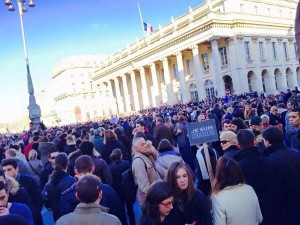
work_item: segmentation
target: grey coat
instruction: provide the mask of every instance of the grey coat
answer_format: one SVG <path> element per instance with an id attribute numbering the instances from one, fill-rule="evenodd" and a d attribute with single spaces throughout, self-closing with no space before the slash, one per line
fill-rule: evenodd
<path id="1" fill-rule="evenodd" d="M 56 225 L 86 225 L 91 224 L 112 225 L 121 225 L 120 221 L 116 216 L 103 212 L 102 208 L 99 204 L 95 203 L 85 204 L 87 203 L 79 203 L 76 208 L 74 212 L 63 216 L 56 222 Z"/>

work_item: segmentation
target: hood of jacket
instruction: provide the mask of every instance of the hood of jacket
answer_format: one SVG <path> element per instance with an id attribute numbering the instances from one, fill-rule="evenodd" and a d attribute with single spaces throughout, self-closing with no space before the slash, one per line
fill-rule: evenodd
<path id="1" fill-rule="evenodd" d="M 18 192 L 20 187 L 18 182 L 13 178 L 7 175 L 6 176 L 6 185 L 8 189 L 10 194 L 14 195 Z"/>

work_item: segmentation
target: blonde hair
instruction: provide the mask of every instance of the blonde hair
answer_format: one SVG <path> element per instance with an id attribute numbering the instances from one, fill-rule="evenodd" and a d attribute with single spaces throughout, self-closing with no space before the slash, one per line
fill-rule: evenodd
<path id="1" fill-rule="evenodd" d="M 269 123 L 270 119 L 268 115 L 263 114 L 261 117 L 262 123 L 264 124 L 265 123 Z"/>
<path id="2" fill-rule="evenodd" d="M 220 134 L 220 139 L 224 140 L 229 141 L 234 144 L 237 145 L 238 143 L 237 139 L 237 135 L 234 132 L 230 131 L 225 131 Z"/>
<path id="3" fill-rule="evenodd" d="M 37 158 L 38 154 L 36 150 L 33 149 L 29 151 L 29 155 L 28 158 L 29 160 L 33 160 Z"/>
<path id="4" fill-rule="evenodd" d="M 276 106 L 272 106 L 270 110 L 270 112 L 272 112 L 276 110 L 278 111 L 278 108 Z"/>

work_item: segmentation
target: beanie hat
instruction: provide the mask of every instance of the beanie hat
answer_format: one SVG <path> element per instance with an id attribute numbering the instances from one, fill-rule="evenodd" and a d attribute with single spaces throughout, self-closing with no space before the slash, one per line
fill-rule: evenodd
<path id="1" fill-rule="evenodd" d="M 262 123 L 262 119 L 258 116 L 253 116 L 251 117 L 249 123 L 250 121 L 250 125 L 260 125 Z"/>

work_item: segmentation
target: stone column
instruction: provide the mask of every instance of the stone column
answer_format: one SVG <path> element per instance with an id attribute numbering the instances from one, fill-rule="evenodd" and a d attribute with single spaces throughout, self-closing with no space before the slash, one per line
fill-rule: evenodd
<path id="1" fill-rule="evenodd" d="M 110 99 L 109 105 L 113 114 L 116 114 L 117 112 L 117 108 L 115 99 L 113 95 L 113 91 L 112 87 L 111 80 L 108 80 L 107 83 L 107 87 L 109 95 L 109 99 Z"/>
<path id="2" fill-rule="evenodd" d="M 124 96 L 126 109 L 126 112 L 130 112 L 132 111 L 131 106 L 129 93 L 128 88 L 126 76 L 124 73 L 122 76 L 122 80 L 124 92 Z"/>
<path id="3" fill-rule="evenodd" d="M 108 108 L 106 107 L 101 107 L 99 103 L 106 104 L 104 103 L 105 99 L 104 95 L 105 91 L 105 88 L 103 86 L 105 85 L 101 84 L 97 84 L 97 86 L 98 94 L 99 98 L 97 98 L 97 111 L 101 112 L 100 113 L 100 116 L 104 116 L 105 114 L 105 108 Z"/>
<path id="4" fill-rule="evenodd" d="M 193 57 L 194 71 L 194 75 L 196 79 L 196 83 L 199 100 L 202 100 L 204 98 L 205 94 L 205 90 L 203 86 L 202 81 L 201 67 L 199 55 L 199 47 L 198 45 L 194 45 L 190 48 L 192 48 Z"/>
<path id="5" fill-rule="evenodd" d="M 229 63 L 231 70 L 231 75 L 233 86 L 234 94 L 243 92 L 240 83 L 241 85 L 241 77 L 239 76 L 239 72 L 237 62 L 238 61 L 237 56 L 238 56 L 236 46 L 237 44 L 234 37 L 230 37 L 227 39 L 228 45 L 228 51 Z"/>
<path id="6" fill-rule="evenodd" d="M 117 77 L 114 80 L 116 91 L 116 95 L 118 107 L 118 112 L 120 113 L 124 113 L 124 108 L 123 99 L 122 99 L 120 90 L 119 81 Z"/>
<path id="7" fill-rule="evenodd" d="M 161 104 L 160 103 L 159 88 L 158 83 L 156 69 L 156 64 L 154 63 L 150 63 L 151 73 L 153 85 L 152 91 L 153 89 L 152 96 L 153 107 L 157 107 Z"/>
<path id="8" fill-rule="evenodd" d="M 267 37 L 265 38 L 266 46 L 267 52 L 266 50 L 267 55 L 266 59 L 268 59 L 269 70 L 268 70 L 270 78 L 269 80 L 271 89 L 271 93 L 275 93 L 277 92 L 276 85 L 275 77 L 274 73 L 273 60 L 273 55 L 271 45 L 270 46 L 271 37 Z"/>
<path id="9" fill-rule="evenodd" d="M 249 88 L 247 79 L 247 74 L 245 71 L 245 63 L 246 61 L 244 43 L 244 36 L 240 35 L 237 35 L 236 38 L 235 46 L 236 50 L 236 56 L 238 56 L 236 59 L 237 72 L 238 70 L 237 74 L 239 81 L 240 82 L 236 85 L 239 86 L 240 92 L 236 92 L 235 94 L 240 93 L 249 92 Z"/>
<path id="10" fill-rule="evenodd" d="M 278 44 L 278 48 L 279 58 L 280 56 L 279 60 L 281 61 L 281 65 L 283 65 L 279 68 L 281 68 L 282 84 L 283 91 L 287 90 L 288 86 L 287 87 L 287 82 L 286 71 L 284 66 L 285 62 L 285 55 L 283 45 L 283 39 L 281 38 L 277 38 Z"/>
<path id="11" fill-rule="evenodd" d="M 296 64 L 296 60 L 297 60 L 295 55 L 294 42 L 294 38 L 289 38 L 288 41 L 288 52 L 290 61 L 292 64 L 292 69 L 291 67 L 292 73 L 293 86 L 299 86 L 300 84 L 300 82 L 299 84 L 297 79 Z"/>
<path id="12" fill-rule="evenodd" d="M 183 103 L 187 103 L 189 100 L 188 98 L 186 85 L 185 81 L 184 66 L 183 67 L 182 51 L 181 53 L 180 51 L 176 53 L 177 64 L 178 70 L 178 75 L 180 83 L 180 92 L 182 97 L 182 101 Z"/>
<path id="13" fill-rule="evenodd" d="M 150 106 L 148 91 L 148 89 L 145 75 L 145 71 L 144 67 L 142 67 L 138 70 L 140 70 L 141 81 L 142 85 L 142 92 L 143 104 L 144 108 L 146 108 Z"/>
<path id="14" fill-rule="evenodd" d="M 215 90 L 217 91 L 216 96 L 219 97 L 220 97 L 225 95 L 224 86 L 222 81 L 221 68 L 220 56 L 219 55 L 218 42 L 217 42 L 219 38 L 217 37 L 213 37 L 209 39 L 209 41 L 211 44 L 213 61 L 214 73 L 215 78 L 215 82 L 214 87 L 215 85 Z"/>
<path id="15" fill-rule="evenodd" d="M 252 38 L 252 47 L 253 58 L 255 62 L 256 68 L 255 72 L 256 80 L 256 91 L 259 92 L 263 91 L 262 74 L 261 76 L 260 69 L 260 57 L 258 51 L 259 48 L 257 42 L 258 44 L 258 38 L 259 37 L 255 36 L 253 37 Z"/>
<path id="16" fill-rule="evenodd" d="M 167 92 L 168 98 L 168 105 L 174 105 L 174 97 L 173 86 L 171 82 L 171 80 L 169 68 L 169 61 L 167 57 L 164 57 L 162 61 L 163 61 L 164 75 Z"/>
<path id="17" fill-rule="evenodd" d="M 139 100 L 137 87 L 136 80 L 135 72 L 134 71 L 130 71 L 131 80 L 132 84 L 132 90 L 133 94 L 134 104 L 135 111 L 139 111 L 140 109 Z"/>

